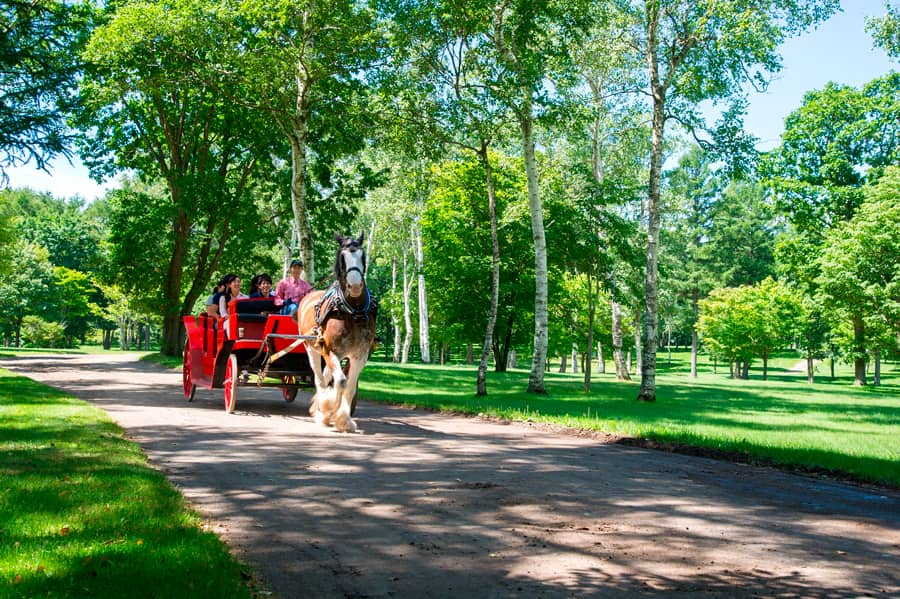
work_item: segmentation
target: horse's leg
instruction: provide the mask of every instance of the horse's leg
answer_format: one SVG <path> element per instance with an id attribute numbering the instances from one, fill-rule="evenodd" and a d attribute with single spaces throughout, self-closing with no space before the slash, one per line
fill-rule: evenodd
<path id="1" fill-rule="evenodd" d="M 314 377 L 314 381 L 316 389 L 311 401 L 309 409 L 310 415 L 314 417 L 315 421 L 320 424 L 326 424 L 322 407 L 322 403 L 326 403 L 327 395 L 332 391 L 323 382 L 323 374 L 321 366 L 321 360 L 322 354 L 310 343 L 306 343 L 307 354 Z"/>
<path id="2" fill-rule="evenodd" d="M 340 367 L 340 359 L 332 354 L 334 358 L 332 361 L 332 368 L 334 375 L 334 383 L 336 411 L 335 410 L 334 420 L 335 430 L 342 432 L 355 432 L 357 429 L 355 423 L 350 416 L 350 404 L 347 398 L 348 378 Z M 352 376 L 355 361 L 352 357 L 350 360 L 350 373 Z"/>
<path id="3" fill-rule="evenodd" d="M 348 416 L 352 408 L 352 402 L 358 388 L 359 377 L 363 369 L 367 362 L 368 356 L 366 353 L 359 356 L 351 357 L 349 361 L 349 370 L 347 376 L 347 382 L 343 397 L 341 398 L 341 405 L 340 409 L 342 413 L 345 408 Z"/>

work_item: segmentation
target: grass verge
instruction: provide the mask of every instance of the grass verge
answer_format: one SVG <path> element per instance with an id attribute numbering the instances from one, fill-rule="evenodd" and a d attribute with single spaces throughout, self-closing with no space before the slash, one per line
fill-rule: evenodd
<path id="1" fill-rule="evenodd" d="M 0 369 L 0 595 L 7 597 L 88 597 L 97 598 L 140 597 L 190 598 L 203 597 L 251 597 L 255 595 L 248 568 L 237 563 L 217 536 L 204 530 L 201 516 L 186 507 L 183 497 L 147 461 L 137 445 L 124 439 L 122 431 L 101 410 L 47 386 Z"/>
<path id="2" fill-rule="evenodd" d="M 488 396 L 475 396 L 475 367 L 407 365 L 371 362 L 361 376 L 360 395 L 364 399 L 513 420 L 526 420 L 649 440 L 653 446 L 702 454 L 723 457 L 817 473 L 830 473 L 840 478 L 900 488 L 900 388 L 896 371 L 888 371 L 881 386 L 853 387 L 848 375 L 808 385 L 804 373 L 789 371 L 792 358 L 770 366 L 768 380 L 762 381 L 758 373 L 749 380 L 729 379 L 721 367 L 715 375 L 710 364 L 702 364 L 699 377 L 690 378 L 684 354 L 667 367 L 662 359 L 657 379 L 657 402 L 649 404 L 635 401 L 639 387 L 635 382 L 617 382 L 612 375 L 594 375 L 590 394 L 582 391 L 583 375 L 550 373 L 545 376 L 546 395 L 526 394 L 529 373 L 525 370 L 487 373 Z"/>

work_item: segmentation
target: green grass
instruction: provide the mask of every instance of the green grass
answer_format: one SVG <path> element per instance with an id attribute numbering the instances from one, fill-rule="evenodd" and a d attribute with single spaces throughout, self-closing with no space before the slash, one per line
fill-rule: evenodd
<path id="1" fill-rule="evenodd" d="M 217 536 L 204 530 L 201 517 L 186 507 L 183 497 L 166 481 L 163 475 L 149 466 L 138 445 L 124 439 L 122 432 L 101 410 L 43 385 L 0 369 L 0 597 L 90 597 L 94 598 L 141 597 L 191 598 L 200 597 L 252 597 L 252 587 L 245 583 L 249 570 L 237 563 Z"/>
<path id="2" fill-rule="evenodd" d="M 505 373 L 488 372 L 488 397 L 475 397 L 475 368 L 466 366 L 397 365 L 374 361 L 367 366 L 361 378 L 361 398 L 515 420 L 529 420 L 728 452 L 754 461 L 813 471 L 829 471 L 847 478 L 900 487 L 900 373 L 895 366 L 884 368 L 882 386 L 852 387 L 852 373 L 842 365 L 835 381 L 826 380 L 827 368 L 819 364 L 818 382 L 809 386 L 803 373 L 788 372 L 799 360 L 793 353 L 779 356 L 770 362 L 768 381 L 761 380 L 760 369 L 751 370 L 751 380 L 728 379 L 726 367 L 713 374 L 711 365 L 703 362 L 697 379 L 688 376 L 687 353 L 674 354 L 672 367 L 667 366 L 665 351 L 658 354 L 657 402 L 650 404 L 635 401 L 639 385 L 633 382 L 617 382 L 612 375 L 594 375 L 590 395 L 582 391 L 583 374 L 546 373 L 546 395 L 527 394 L 528 370 L 515 370 Z"/>

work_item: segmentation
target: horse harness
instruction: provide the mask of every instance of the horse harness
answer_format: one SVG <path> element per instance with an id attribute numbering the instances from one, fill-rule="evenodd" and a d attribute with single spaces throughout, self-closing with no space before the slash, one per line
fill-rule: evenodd
<path id="1" fill-rule="evenodd" d="M 367 287 L 365 288 L 366 300 L 362 307 L 354 307 L 348 302 L 338 282 L 333 282 L 314 306 L 317 334 L 321 335 L 321 331 L 329 318 L 344 315 L 351 317 L 356 322 L 364 322 L 371 315 L 373 319 L 377 318 L 378 306 L 378 300 Z"/>

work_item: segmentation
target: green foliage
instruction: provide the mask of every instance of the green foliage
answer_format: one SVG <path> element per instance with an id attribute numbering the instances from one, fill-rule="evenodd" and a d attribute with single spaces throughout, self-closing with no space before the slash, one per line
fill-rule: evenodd
<path id="1" fill-rule="evenodd" d="M 90 2 L 71 2 L 59 0 L 7 0 L 0 4 L 0 112 L 0 179 L 6 180 L 6 167 L 26 164 L 32 161 L 41 169 L 54 154 L 70 155 L 71 132 L 66 125 L 65 118 L 72 105 L 74 87 L 81 70 L 79 54 L 90 31 L 94 5 Z"/>
<path id="2" fill-rule="evenodd" d="M 61 266 L 57 266 L 55 270 L 55 281 L 51 290 L 58 315 L 58 320 L 64 327 L 68 339 L 78 338 L 83 340 L 91 325 L 91 318 L 99 311 L 95 301 L 98 292 L 87 274 Z"/>
<path id="3" fill-rule="evenodd" d="M 667 116 L 676 120 L 690 131 L 706 129 L 706 124 L 700 109 L 700 103 L 709 100 L 726 107 L 719 125 L 712 130 L 712 139 L 704 141 L 711 150 L 720 150 L 723 156 L 731 153 L 746 154 L 749 141 L 740 126 L 745 84 L 749 82 L 763 90 L 782 65 L 778 49 L 786 39 L 805 30 L 828 17 L 839 8 L 839 0 L 739 0 L 700 2 L 693 0 L 671 0 L 664 2 L 631 3 L 625 10 L 632 14 L 629 35 L 635 40 L 629 45 L 643 57 L 654 56 L 656 80 L 648 82 L 660 88 Z M 653 27 L 653 36 L 647 30 Z"/>
<path id="4" fill-rule="evenodd" d="M 49 322 L 37 316 L 29 315 L 22 318 L 21 329 L 21 334 L 22 340 L 26 346 L 37 347 L 47 347 L 51 348 L 62 347 L 65 340 L 65 328 L 62 323 L 53 322 Z"/>
<path id="5" fill-rule="evenodd" d="M 7 275 L 13 267 L 13 259 L 14 243 L 17 237 L 16 232 L 16 219 L 12 203 L 6 190 L 0 192 L 0 277 Z"/>
<path id="6" fill-rule="evenodd" d="M 7 275 L 0 277 L 0 331 L 7 339 L 11 339 L 17 346 L 25 316 L 29 315 L 53 320 L 54 300 L 51 290 L 55 279 L 53 268 L 45 248 L 22 242 L 18 242 L 12 249 L 12 258 L 15 268 Z"/>
<path id="7" fill-rule="evenodd" d="M 712 225 L 709 248 L 714 267 L 725 286 L 753 285 L 771 275 L 774 269 L 775 216 L 761 186 L 753 182 L 739 181 L 729 185 L 711 211 Z"/>
<path id="8" fill-rule="evenodd" d="M 57 200 L 47 196 L 36 196 L 35 200 L 43 200 L 40 205 L 34 206 L 34 202 L 20 203 L 21 215 L 20 230 L 24 238 L 47 249 L 53 264 L 92 273 L 99 273 L 105 271 L 107 259 L 102 241 L 104 231 L 101 224 L 85 212 L 84 201 L 78 198 L 68 200 Z"/>
<path id="9" fill-rule="evenodd" d="M 900 167 L 889 167 L 878 184 L 865 187 L 866 199 L 853 218 L 830 231 L 825 241 L 820 260 L 821 273 L 818 282 L 826 302 L 841 307 L 853 316 L 874 315 L 895 330 L 900 330 L 900 194 Z"/>
<path id="10" fill-rule="evenodd" d="M 900 97 L 896 94 L 900 83 L 900 73 L 892 73 L 866 84 L 862 89 L 830 83 L 823 89 L 806 93 L 802 106 L 787 117 L 781 146 L 764 157 L 759 171 L 775 193 L 778 207 L 802 233 L 820 237 L 828 228 L 851 218 L 863 199 L 862 185 L 877 180 L 885 167 L 900 162 Z"/>
<path id="11" fill-rule="evenodd" d="M 872 35 L 876 45 L 884 49 L 887 54 L 895 59 L 900 60 L 900 6 L 890 4 L 886 2 L 887 13 L 882 17 L 867 17 L 866 22 L 866 30 Z"/>
<path id="12" fill-rule="evenodd" d="M 465 160 L 443 163 L 436 166 L 433 173 L 433 189 L 421 221 L 425 247 L 425 268 L 432 294 L 430 298 L 431 309 L 442 317 L 436 326 L 459 325 L 459 338 L 452 340 L 458 343 L 472 342 L 477 345 L 482 342 L 490 303 L 491 251 L 487 196 L 484 171 L 479 161 L 473 156 Z M 500 344 L 508 334 L 514 343 L 527 339 L 533 304 L 533 249 L 529 229 L 520 162 L 492 152 L 491 157 L 497 201 L 498 227 L 501 260 L 500 273 L 500 295 L 494 340 Z"/>
<path id="13" fill-rule="evenodd" d="M 707 298 L 699 302 L 700 312 L 697 328 L 710 352 L 732 362 L 749 363 L 754 357 L 761 357 L 765 360 L 775 351 L 784 347 L 792 340 L 799 326 L 802 310 L 799 300 L 789 288 L 771 279 L 767 279 L 755 285 L 713 290 Z"/>

